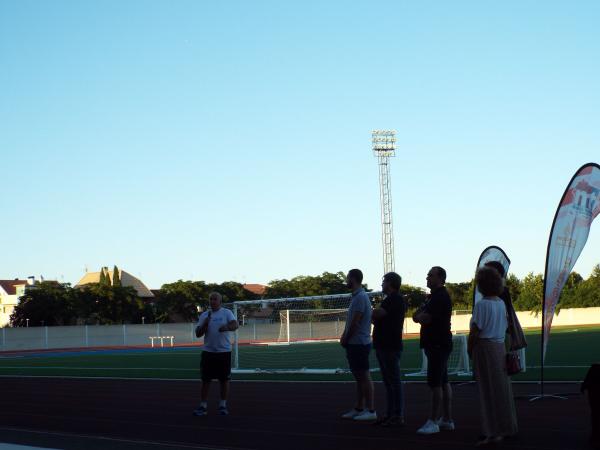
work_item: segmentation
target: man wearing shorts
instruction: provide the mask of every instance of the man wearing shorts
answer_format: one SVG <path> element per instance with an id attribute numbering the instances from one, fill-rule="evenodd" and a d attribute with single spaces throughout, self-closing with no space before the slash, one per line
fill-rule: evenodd
<path id="1" fill-rule="evenodd" d="M 221 307 L 222 298 L 220 293 L 214 292 L 209 295 L 210 309 L 201 314 L 195 328 L 197 338 L 204 336 L 204 343 L 201 358 L 201 377 L 202 381 L 201 394 L 201 405 L 192 413 L 197 416 L 207 416 L 207 404 L 210 385 L 213 379 L 217 379 L 220 383 L 220 401 L 218 409 L 219 415 L 228 415 L 227 400 L 231 370 L 231 344 L 229 332 L 234 331 L 239 327 L 232 311 Z"/>
<path id="2" fill-rule="evenodd" d="M 446 271 L 442 268 L 437 266 L 431 268 L 427 276 L 427 286 L 430 290 L 430 295 L 422 307 L 417 310 L 413 316 L 414 321 L 421 324 L 420 345 L 423 349 L 427 358 L 427 382 L 432 392 L 432 399 L 431 414 L 428 421 L 416 432 L 420 434 L 433 434 L 445 430 L 451 431 L 455 428 L 451 412 L 452 391 L 449 383 L 447 366 L 452 347 L 451 321 L 452 305 L 450 297 L 445 287 Z"/>
<path id="3" fill-rule="evenodd" d="M 352 291 L 352 297 L 346 321 L 346 326 L 339 343 L 346 349 L 346 355 L 350 369 L 356 381 L 357 395 L 355 407 L 343 415 L 342 418 L 360 421 L 375 421 L 377 417 L 374 407 L 374 390 L 369 370 L 369 356 L 371 349 L 371 321 L 372 309 L 369 297 L 362 286 L 363 274 L 359 269 L 351 269 L 347 276 L 347 285 Z"/>

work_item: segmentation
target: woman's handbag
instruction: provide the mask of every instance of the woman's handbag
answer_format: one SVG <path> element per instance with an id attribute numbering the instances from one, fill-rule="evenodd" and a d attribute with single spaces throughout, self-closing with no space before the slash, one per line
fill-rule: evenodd
<path id="1" fill-rule="evenodd" d="M 508 375 L 511 376 L 520 373 L 522 369 L 520 358 L 518 352 L 511 352 L 506 354 L 506 367 Z"/>
<path id="2" fill-rule="evenodd" d="M 523 331 L 515 311 L 511 304 L 507 311 L 508 327 L 507 331 L 509 336 L 510 350 L 515 351 L 527 347 L 527 342 Z"/>

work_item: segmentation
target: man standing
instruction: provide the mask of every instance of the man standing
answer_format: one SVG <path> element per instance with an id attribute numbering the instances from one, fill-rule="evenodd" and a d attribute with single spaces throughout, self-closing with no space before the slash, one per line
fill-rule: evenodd
<path id="1" fill-rule="evenodd" d="M 403 326 L 406 310 L 406 303 L 400 295 L 401 276 L 394 272 L 390 272 L 383 277 L 382 290 L 386 296 L 380 307 L 374 310 L 372 314 L 374 327 L 373 334 L 373 345 L 375 349 L 386 391 L 387 403 L 387 415 L 375 423 L 384 426 L 404 425 L 403 389 L 400 376 L 400 360 L 403 347 L 402 336 Z"/>
<path id="2" fill-rule="evenodd" d="M 228 415 L 227 402 L 231 372 L 231 344 L 229 332 L 234 331 L 239 327 L 232 311 L 221 307 L 222 297 L 218 292 L 212 292 L 209 296 L 210 309 L 201 314 L 195 328 L 197 338 L 204 336 L 204 343 L 201 358 L 201 376 L 202 380 L 201 395 L 201 405 L 192 413 L 197 416 L 207 416 L 207 404 L 210 385 L 213 378 L 220 381 L 220 401 L 218 411 L 219 415 Z"/>
<path id="3" fill-rule="evenodd" d="M 359 269 L 351 269 L 347 276 L 347 285 L 352 291 L 352 298 L 347 317 L 345 329 L 340 339 L 340 343 L 346 350 L 346 354 L 350 369 L 356 381 L 356 391 L 357 397 L 354 409 L 344 414 L 341 418 L 362 421 L 375 421 L 377 417 L 374 407 L 374 390 L 369 370 L 369 355 L 371 348 L 371 321 L 372 309 L 369 298 L 362 286 L 363 274 Z"/>
<path id="4" fill-rule="evenodd" d="M 452 418 L 451 409 L 452 391 L 448 379 L 447 363 L 452 349 L 451 319 L 452 305 L 450 297 L 445 287 L 446 271 L 442 268 L 437 266 L 430 269 L 427 275 L 427 286 L 430 290 L 429 298 L 422 307 L 417 310 L 413 316 L 414 321 L 421 324 L 420 345 L 424 350 L 427 360 L 427 382 L 432 392 L 431 418 L 416 432 L 420 434 L 430 434 L 437 433 L 441 430 L 454 430 L 455 426 Z"/>

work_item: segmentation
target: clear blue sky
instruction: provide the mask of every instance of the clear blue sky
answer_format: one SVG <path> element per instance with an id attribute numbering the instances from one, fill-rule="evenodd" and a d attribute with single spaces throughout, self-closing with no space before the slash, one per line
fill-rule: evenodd
<path id="1" fill-rule="evenodd" d="M 518 275 L 543 271 L 548 233 L 557 203 L 572 173 L 583 163 L 600 160 L 600 3 L 595 1 L 413 2 L 369 2 L 47 1 L 0 1 L 0 122 L 2 241 L 0 279 L 40 274 L 75 283 L 85 270 L 116 264 L 143 279 L 152 289 L 176 279 L 259 281 L 361 267 L 371 287 L 377 287 L 382 271 L 377 166 L 370 149 L 370 131 L 375 128 L 396 128 L 399 148 L 392 167 L 397 270 L 407 282 L 421 286 L 430 265 L 446 266 L 450 281 L 469 280 L 481 249 L 490 244 L 502 245 L 513 261 L 512 270 Z M 576 269 L 586 276 L 600 259 L 600 226 L 597 222 Z"/>

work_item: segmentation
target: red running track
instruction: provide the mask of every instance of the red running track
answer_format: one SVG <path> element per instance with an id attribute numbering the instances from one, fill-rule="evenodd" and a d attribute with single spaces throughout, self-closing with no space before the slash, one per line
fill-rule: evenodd
<path id="1" fill-rule="evenodd" d="M 344 421 L 337 417 L 352 405 L 353 387 L 352 383 L 281 383 L 233 382 L 230 402 L 231 416 L 223 417 L 215 415 L 216 399 L 211 400 L 211 415 L 201 418 L 192 416 L 191 411 L 198 404 L 199 381 L 118 380 L 41 378 L 1 378 L 0 441 L 65 449 L 172 449 L 176 448 L 245 450 L 252 449 L 278 450 L 361 449 L 440 449 L 447 450 L 472 448 L 479 433 L 478 407 L 475 384 L 456 386 L 454 404 L 457 431 L 422 437 L 414 433 L 426 418 L 429 406 L 428 388 L 422 384 L 405 385 L 407 421 L 405 428 L 383 429 L 367 424 Z M 508 449 L 550 450 L 585 449 L 589 430 L 589 410 L 584 396 L 576 395 L 566 400 L 545 400 L 531 403 L 526 400 L 516 400 L 521 434 L 514 440 L 505 442 L 501 447 Z M 540 388 L 535 385 L 516 385 L 516 394 L 532 393 Z M 579 387 L 575 385 L 552 385 L 547 388 L 562 392 L 575 392 Z M 383 385 L 376 383 L 377 405 L 383 410 Z"/>

